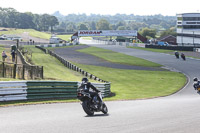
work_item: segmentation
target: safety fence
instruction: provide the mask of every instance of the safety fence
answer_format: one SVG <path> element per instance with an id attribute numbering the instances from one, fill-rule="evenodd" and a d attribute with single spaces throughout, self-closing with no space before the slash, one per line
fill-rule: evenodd
<path id="1" fill-rule="evenodd" d="M 0 61 L 0 77 L 9 78 L 26 79 L 43 79 L 43 66 L 38 66 L 23 64 L 17 64 L 13 63 L 5 62 Z"/>
<path id="2" fill-rule="evenodd" d="M 77 95 L 77 91 L 80 85 L 80 82 L 57 81 L 56 81 L 3 81 L 5 82 L 0 82 L 0 101 L 8 101 L 27 100 L 31 100 L 50 99 L 69 98 L 76 98 Z M 94 86 L 102 92 L 102 96 L 104 97 L 108 97 L 110 94 L 110 83 L 92 83 Z"/>
<path id="3" fill-rule="evenodd" d="M 63 65 L 70 69 L 78 72 L 85 76 L 91 78 L 89 79 L 93 79 L 101 82 L 109 82 L 104 80 L 103 80 L 88 72 L 87 72 L 73 64 L 62 57 L 58 55 L 52 51 L 39 46 L 36 46 L 36 48 L 38 48 L 45 52 L 46 53 L 50 54 L 50 55 L 55 57 L 56 58 L 63 64 L 65 64 Z"/>
<path id="4" fill-rule="evenodd" d="M 145 47 L 145 44 L 143 43 L 137 43 L 123 42 L 110 41 L 106 40 L 97 40 L 93 39 L 94 42 L 95 40 L 95 43 L 103 44 L 108 45 L 113 45 L 124 46 L 129 47 L 127 46 L 141 47 Z"/>
<path id="5" fill-rule="evenodd" d="M 195 47 L 191 46 L 166 46 L 152 45 L 146 45 L 145 48 L 149 48 L 160 49 L 175 50 L 186 51 L 194 51 L 195 49 Z"/>
<path id="6" fill-rule="evenodd" d="M 37 46 L 44 47 L 46 48 L 47 47 L 61 47 L 66 46 L 75 45 L 72 43 L 67 43 L 63 44 L 47 44 L 39 45 Z"/>
<path id="7" fill-rule="evenodd" d="M 43 66 L 39 66 L 33 65 L 26 61 L 24 57 L 24 56 L 20 50 L 16 50 L 17 54 L 19 57 L 22 63 L 22 64 L 17 65 L 20 66 L 20 65 L 22 66 L 22 70 L 23 70 L 21 75 L 23 76 L 21 77 L 18 78 L 20 79 L 26 79 L 24 80 L 33 79 L 43 79 L 44 77 L 43 72 L 44 74 L 43 70 Z"/>
<path id="8" fill-rule="evenodd" d="M 23 54 L 17 48 L 16 52 L 16 56 L 20 58 L 16 58 L 15 62 L 11 63 L 11 62 L 0 61 L 0 77 L 9 78 L 26 79 L 24 80 L 35 79 L 43 79 L 43 66 L 40 66 L 32 65 L 25 60 Z M 23 64 L 19 64 L 20 61 Z"/>

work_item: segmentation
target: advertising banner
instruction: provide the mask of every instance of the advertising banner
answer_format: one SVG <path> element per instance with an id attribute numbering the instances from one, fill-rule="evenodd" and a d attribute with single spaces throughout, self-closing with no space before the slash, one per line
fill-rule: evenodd
<path id="1" fill-rule="evenodd" d="M 135 30 L 82 30 L 78 31 L 78 36 L 137 36 L 137 31 Z"/>

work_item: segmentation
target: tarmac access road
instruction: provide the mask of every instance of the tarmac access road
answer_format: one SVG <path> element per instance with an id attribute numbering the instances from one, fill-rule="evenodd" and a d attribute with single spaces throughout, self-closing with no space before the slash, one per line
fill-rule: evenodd
<path id="1" fill-rule="evenodd" d="M 99 112 L 92 117 L 87 116 L 82 109 L 80 103 L 69 103 L 47 104 L 20 106 L 0 108 L 0 125 L 1 133 L 14 133 L 16 132 L 23 133 L 81 133 L 79 132 L 88 133 L 110 133 L 114 132 L 119 133 L 199 133 L 198 122 L 200 122 L 200 97 L 192 87 L 192 82 L 191 80 L 194 76 L 199 77 L 200 67 L 199 68 L 200 60 L 189 58 L 185 61 L 178 59 L 171 55 L 139 50 L 118 46 L 113 46 L 100 44 L 96 44 L 91 41 L 83 41 L 90 45 L 107 49 L 146 59 L 167 66 L 168 68 L 182 72 L 188 76 L 189 83 L 180 91 L 170 96 L 144 100 L 115 101 L 106 102 L 110 113 L 106 116 Z"/>

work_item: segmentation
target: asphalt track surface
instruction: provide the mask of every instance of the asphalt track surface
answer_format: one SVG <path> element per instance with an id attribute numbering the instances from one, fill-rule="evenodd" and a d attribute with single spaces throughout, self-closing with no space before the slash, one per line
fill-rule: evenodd
<path id="1" fill-rule="evenodd" d="M 127 65 L 115 63 L 109 62 L 105 60 L 92 55 L 87 54 L 80 52 L 79 52 L 76 50 L 87 48 L 90 46 L 86 45 L 79 45 L 75 47 L 74 47 L 55 49 L 54 52 L 59 55 L 66 59 L 67 60 L 71 62 L 73 62 L 81 64 L 89 65 L 100 66 L 113 68 L 122 69 L 142 70 L 157 71 L 155 70 L 164 71 L 165 69 L 157 67 L 149 67 L 139 66 Z"/>
<path id="2" fill-rule="evenodd" d="M 189 82 L 182 90 L 171 96 L 145 100 L 116 101 L 106 102 L 109 110 L 109 115 L 104 115 L 101 113 L 97 113 L 92 117 L 87 116 L 82 109 L 80 103 L 69 103 L 34 105 L 10 107 L 0 108 L 0 125 L 1 133 L 66 133 L 109 133 L 113 132 L 120 133 L 199 133 L 200 111 L 200 97 L 192 87 L 192 82 L 191 80 L 194 76 L 199 77 L 200 67 L 199 68 L 200 60 L 187 58 L 187 60 L 183 61 L 179 59 L 175 59 L 174 56 L 170 55 L 126 48 L 121 46 L 114 46 L 94 44 L 94 42 L 89 41 L 85 42 L 87 44 L 123 53 L 130 55 L 140 57 L 161 64 L 178 71 L 185 73 L 188 77 Z"/>

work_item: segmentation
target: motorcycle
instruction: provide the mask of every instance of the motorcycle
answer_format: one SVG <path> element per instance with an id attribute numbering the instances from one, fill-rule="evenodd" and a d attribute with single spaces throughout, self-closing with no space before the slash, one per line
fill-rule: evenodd
<path id="1" fill-rule="evenodd" d="M 199 82 L 198 78 L 195 77 L 193 80 L 194 82 L 193 86 L 195 90 L 197 90 L 198 93 L 200 93 L 200 80 Z"/>
<path id="2" fill-rule="evenodd" d="M 176 50 L 175 55 L 178 60 L 179 58 L 179 54 Z"/>
<path id="3" fill-rule="evenodd" d="M 185 62 L 186 59 L 184 54 L 182 52 L 181 57 Z"/>
<path id="4" fill-rule="evenodd" d="M 94 112 L 98 112 L 102 111 L 105 115 L 106 114 L 108 113 L 108 109 L 106 105 L 102 100 L 102 98 L 101 93 L 98 93 L 98 96 L 94 96 L 93 99 L 90 94 L 90 93 L 85 92 L 83 89 L 79 89 L 78 94 L 77 92 L 77 97 L 81 102 L 82 100 L 82 107 L 86 114 L 90 116 L 94 115 Z"/>

